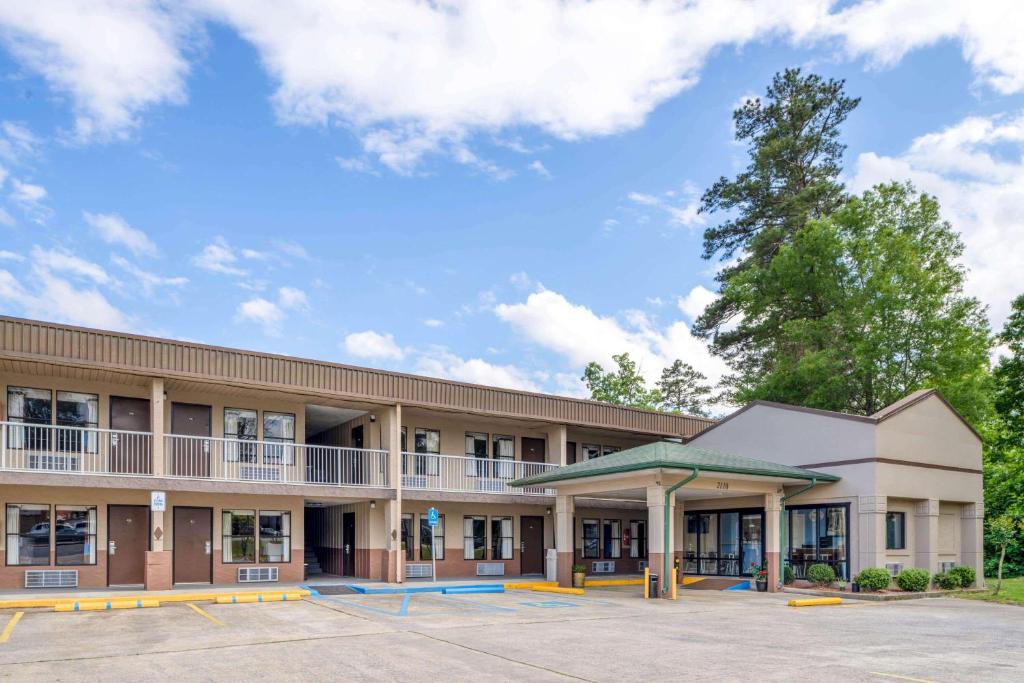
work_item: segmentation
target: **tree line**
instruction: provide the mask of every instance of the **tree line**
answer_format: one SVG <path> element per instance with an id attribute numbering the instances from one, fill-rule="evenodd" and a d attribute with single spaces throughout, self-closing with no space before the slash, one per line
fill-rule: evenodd
<path id="1" fill-rule="evenodd" d="M 723 403 L 738 405 L 759 399 L 868 416 L 919 388 L 936 388 L 984 436 L 988 557 L 997 558 L 1004 549 L 1008 573 L 1024 573 L 1024 546 L 1018 534 L 1024 513 L 1024 295 L 1015 299 L 1006 327 L 997 335 L 990 329 L 985 305 L 965 293 L 966 270 L 959 260 L 964 248 L 959 233 L 942 216 L 938 201 L 907 182 L 891 181 L 854 195 L 842 183 L 842 126 L 861 101 L 847 94 L 843 80 L 827 79 L 792 68 L 775 75 L 763 98 L 750 98 L 733 113 L 736 140 L 747 147 L 748 163 L 734 178 L 721 177 L 702 194 L 700 212 L 722 218 L 704 231 L 703 258 L 723 263 L 716 276 L 717 297 L 696 320 L 692 330 L 730 369 L 717 386 L 682 359 L 665 368 L 655 387 L 649 389 L 629 354 L 614 355 L 616 368 L 607 371 L 596 362 L 588 364 L 582 377 L 594 400 L 700 415 Z M 1009 350 L 993 369 L 989 356 L 997 343 Z"/>

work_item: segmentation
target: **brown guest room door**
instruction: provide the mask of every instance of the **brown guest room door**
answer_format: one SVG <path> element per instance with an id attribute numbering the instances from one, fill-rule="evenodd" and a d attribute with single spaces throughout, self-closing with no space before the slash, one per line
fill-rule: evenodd
<path id="1" fill-rule="evenodd" d="M 108 510 L 108 584 L 113 586 L 130 585 L 143 585 L 145 581 L 145 554 L 149 547 L 149 508 L 145 506 L 109 505 Z"/>
<path id="2" fill-rule="evenodd" d="M 173 583 L 212 583 L 212 508 L 174 507 L 173 516 Z"/>
<path id="3" fill-rule="evenodd" d="M 521 516 L 521 574 L 542 574 L 544 570 L 543 561 L 544 518 L 539 516 Z"/>
<path id="4" fill-rule="evenodd" d="M 120 473 L 151 474 L 152 470 L 150 455 L 151 451 L 151 436 L 147 434 L 121 433 L 116 432 L 151 432 L 150 414 L 150 402 L 146 399 L 121 397 L 112 396 L 110 400 L 110 429 L 115 432 L 111 437 L 109 455 L 111 472 Z"/>
<path id="5" fill-rule="evenodd" d="M 175 439 L 173 449 L 173 473 L 181 476 L 194 477 L 210 477 L 210 440 L 206 439 Z M 183 435 L 197 437 L 210 437 L 212 425 L 211 407 L 207 405 L 172 403 L 171 432 L 176 435 Z"/>

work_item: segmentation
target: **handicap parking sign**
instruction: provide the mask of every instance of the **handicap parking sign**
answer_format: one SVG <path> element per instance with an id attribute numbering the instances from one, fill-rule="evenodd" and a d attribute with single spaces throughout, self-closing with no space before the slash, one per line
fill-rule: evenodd
<path id="1" fill-rule="evenodd" d="M 434 507 L 428 508 L 428 523 L 430 527 L 434 527 L 438 526 L 439 522 L 439 511 Z"/>

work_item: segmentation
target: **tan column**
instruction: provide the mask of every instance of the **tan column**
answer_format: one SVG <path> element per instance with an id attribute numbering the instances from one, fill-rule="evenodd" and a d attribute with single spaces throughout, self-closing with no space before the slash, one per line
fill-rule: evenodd
<path id="1" fill-rule="evenodd" d="M 547 462 L 564 466 L 567 464 L 567 427 L 564 425 L 553 425 L 547 431 L 547 441 L 548 445 Z"/>
<path id="2" fill-rule="evenodd" d="M 401 484 L 401 404 L 387 407 L 383 415 L 382 433 L 386 439 L 386 444 L 381 444 L 388 450 L 388 486 L 395 491 L 395 498 L 387 502 L 385 518 L 385 528 L 388 536 L 386 545 L 388 558 L 387 581 L 401 584 L 404 580 L 404 562 L 405 556 L 401 548 L 402 491 Z"/>
<path id="3" fill-rule="evenodd" d="M 557 555 L 557 579 L 561 587 L 570 587 L 572 583 L 572 574 L 571 569 L 574 562 L 574 550 L 575 532 L 574 517 L 575 513 L 573 496 L 558 495 L 556 499 L 554 524 L 555 528 L 554 538 Z"/>
<path id="4" fill-rule="evenodd" d="M 923 569 L 933 574 L 938 571 L 938 539 L 939 501 L 934 499 L 917 501 L 915 511 L 913 548 L 914 546 L 915 567 Z"/>
<path id="5" fill-rule="evenodd" d="M 977 586 L 984 586 L 984 543 L 983 536 L 984 504 L 979 502 L 962 505 L 961 511 L 960 563 L 975 568 L 977 579 Z"/>
<path id="6" fill-rule="evenodd" d="M 767 568 L 767 586 L 769 592 L 776 592 L 780 590 L 782 575 L 782 543 L 781 534 L 782 530 L 781 503 L 781 493 L 770 493 L 765 495 L 764 507 L 765 511 L 764 545 Z"/>
<path id="7" fill-rule="evenodd" d="M 648 539 L 648 561 L 651 572 L 659 575 L 659 581 L 662 596 L 667 598 L 671 580 L 671 571 L 666 573 L 664 569 L 664 559 L 666 555 L 671 558 L 674 553 L 673 523 L 675 503 L 674 496 L 670 502 L 669 527 L 668 539 L 669 545 L 665 548 L 665 493 L 666 487 L 662 485 L 647 486 L 648 524 L 649 528 Z"/>
<path id="8" fill-rule="evenodd" d="M 851 578 L 863 568 L 876 567 L 884 567 L 886 555 L 885 542 L 885 517 L 887 510 L 887 498 L 883 496 L 858 496 L 858 503 L 858 567 L 851 567 Z"/>
<path id="9" fill-rule="evenodd" d="M 152 439 L 151 452 L 153 461 L 152 468 L 154 476 L 162 476 L 165 472 L 165 441 L 164 437 L 165 429 L 165 387 L 163 378 L 152 378 L 151 383 L 151 427 Z"/>

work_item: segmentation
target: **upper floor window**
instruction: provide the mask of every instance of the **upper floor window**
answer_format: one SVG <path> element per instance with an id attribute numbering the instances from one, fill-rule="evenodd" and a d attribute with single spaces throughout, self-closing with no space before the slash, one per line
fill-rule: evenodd
<path id="1" fill-rule="evenodd" d="M 294 449 L 291 444 L 295 444 L 295 414 L 268 412 L 264 411 L 263 418 L 264 440 L 270 442 L 265 447 L 266 449 L 264 459 L 266 463 L 293 464 L 294 460 Z"/>
<path id="2" fill-rule="evenodd" d="M 602 446 L 601 456 L 605 456 L 618 452 L 622 449 L 616 446 Z"/>
<path id="3" fill-rule="evenodd" d="M 601 446 L 593 444 L 582 444 L 582 460 L 585 461 L 593 459 L 601 456 Z"/>
<path id="4" fill-rule="evenodd" d="M 484 433 L 467 432 L 465 438 L 465 453 L 468 458 L 475 458 L 472 460 L 467 460 L 465 464 L 466 476 L 486 476 L 488 451 L 487 445 L 488 435 Z"/>
<path id="5" fill-rule="evenodd" d="M 512 478 L 515 476 L 514 471 L 515 466 L 513 462 L 515 459 L 515 439 L 511 436 L 495 435 L 493 441 L 493 459 L 504 462 L 495 462 L 495 477 Z"/>
<path id="6" fill-rule="evenodd" d="M 417 428 L 414 433 L 414 443 L 415 451 L 418 455 L 415 459 L 415 474 L 421 476 L 437 476 L 439 472 L 439 460 L 436 456 L 440 454 L 440 431 L 432 429 Z"/>
<path id="7" fill-rule="evenodd" d="M 63 451 L 95 453 L 97 448 L 98 434 L 95 430 L 98 426 L 98 395 L 75 392 L 57 391 L 57 400 L 56 425 L 79 428 L 74 430 L 62 430 L 58 432 L 58 449 Z"/>
<path id="8" fill-rule="evenodd" d="M 28 424 L 42 424 L 49 425 L 52 421 L 52 395 L 50 390 L 37 389 L 21 387 L 9 387 L 7 400 L 8 408 L 8 420 L 12 422 L 20 422 Z"/>
<path id="9" fill-rule="evenodd" d="M 232 408 L 225 408 L 224 413 L 224 438 L 232 441 L 225 444 L 225 461 L 255 462 L 257 449 L 256 444 L 237 443 L 240 441 L 255 441 L 258 437 L 258 415 L 256 410 Z"/>

